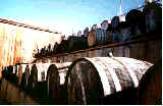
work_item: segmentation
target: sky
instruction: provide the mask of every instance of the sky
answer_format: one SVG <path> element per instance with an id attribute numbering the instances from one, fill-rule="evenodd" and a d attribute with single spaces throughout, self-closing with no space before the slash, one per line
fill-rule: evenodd
<path id="1" fill-rule="evenodd" d="M 10 19 L 31 24 L 34 24 L 48 28 L 52 30 L 58 31 L 63 33 L 64 34 L 68 35 L 72 33 L 73 32 L 78 33 L 76 32 L 80 30 L 83 31 L 85 27 L 89 27 L 89 28 L 94 24 L 100 24 L 104 19 L 110 20 L 113 16 L 118 15 L 120 10 L 119 8 L 120 4 L 120 0 L 3 0 L 1 1 L 0 12 L 0 18 L 3 18 Z M 142 5 L 144 2 L 144 0 L 122 0 L 122 12 L 126 12 L 132 9 Z"/>

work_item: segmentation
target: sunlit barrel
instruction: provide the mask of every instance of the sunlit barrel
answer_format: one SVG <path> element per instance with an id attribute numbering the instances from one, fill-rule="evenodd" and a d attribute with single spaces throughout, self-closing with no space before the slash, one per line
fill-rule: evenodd
<path id="1" fill-rule="evenodd" d="M 146 5 L 145 6 L 143 10 L 144 15 L 145 13 L 145 18 L 146 32 L 149 33 L 156 31 L 154 32 L 158 31 L 161 32 L 162 30 L 161 31 L 162 26 L 161 28 L 162 23 L 161 25 L 162 21 L 162 9 L 159 4 L 152 2 L 154 3 L 149 3 Z"/>
<path id="2" fill-rule="evenodd" d="M 89 32 L 91 33 L 88 34 L 87 41 L 89 47 L 93 47 L 92 46 L 105 44 L 109 41 L 108 38 L 109 40 L 107 33 L 107 31 L 103 29 L 99 28 L 96 29 Z"/>
<path id="3" fill-rule="evenodd" d="M 162 61 L 160 60 L 155 64 L 153 64 L 155 65 L 151 67 L 143 76 L 141 82 L 140 80 L 140 85 L 138 91 L 138 104 L 145 105 L 160 105 L 162 104 L 161 100 L 162 102 L 162 94 L 161 96 L 162 92 Z"/>
<path id="4" fill-rule="evenodd" d="M 146 71 L 152 64 L 147 62 L 134 59 L 125 57 L 96 57 L 92 58 L 83 58 L 73 62 L 69 69 L 66 79 L 67 90 L 68 94 L 68 104 L 103 104 L 103 100 L 104 98 L 114 94 L 128 90 L 130 88 L 137 88 L 141 79 L 143 75 Z M 113 103 L 116 104 L 120 104 L 122 103 L 127 104 L 133 97 L 129 94 L 132 92 L 126 92 L 113 97 L 115 97 L 116 98 L 111 98 L 107 100 L 107 104 Z M 126 102 L 122 102 L 125 100 Z"/>
<path id="5" fill-rule="evenodd" d="M 68 70 L 69 65 L 70 67 L 71 62 L 67 62 L 63 63 L 55 63 L 51 64 L 48 70 L 47 76 L 46 80 L 47 78 L 47 93 L 50 99 L 56 104 L 65 104 L 63 103 L 65 98 L 63 98 L 67 95 L 63 92 L 65 92 L 65 89 L 63 88 L 64 86 L 66 74 Z"/>

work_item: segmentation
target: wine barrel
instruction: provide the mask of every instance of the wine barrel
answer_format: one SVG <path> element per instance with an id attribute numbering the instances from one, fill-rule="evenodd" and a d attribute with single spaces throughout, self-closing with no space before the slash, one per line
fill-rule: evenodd
<path id="1" fill-rule="evenodd" d="M 31 73 L 29 77 L 29 87 L 30 89 L 34 89 L 37 85 L 38 82 L 45 82 L 46 81 L 46 77 L 49 65 L 51 64 L 49 63 L 36 63 L 32 65 L 31 69 Z"/>
<path id="2" fill-rule="evenodd" d="M 47 93 L 49 97 L 53 102 L 55 104 L 62 104 L 66 103 L 63 101 L 66 99 L 63 97 L 67 95 L 63 92 L 66 90 L 62 87 L 65 87 L 63 86 L 65 82 L 65 77 L 68 70 L 68 66 L 70 66 L 71 62 L 66 62 L 64 63 L 55 63 L 51 64 L 48 70 L 47 75 Z"/>
<path id="3" fill-rule="evenodd" d="M 62 53 L 64 53 L 68 51 L 68 42 L 69 44 L 68 40 L 62 40 L 60 44 L 59 43 L 57 47 L 57 44 L 55 45 L 56 47 L 55 53 L 57 54 Z"/>
<path id="4" fill-rule="evenodd" d="M 143 10 L 144 15 L 145 13 L 145 18 L 146 32 L 149 33 L 156 31 L 155 32 L 157 31 L 160 32 L 162 31 L 161 28 L 162 30 L 161 24 L 162 26 L 161 22 L 162 24 L 162 8 L 158 5 L 160 4 L 156 3 L 152 2 L 154 3 L 149 3 L 146 5 L 145 6 Z"/>
<path id="5" fill-rule="evenodd" d="M 138 87 L 139 83 L 139 79 L 140 80 L 142 76 L 146 71 L 152 64 L 147 62 L 134 59 L 125 57 L 95 57 L 93 58 L 82 58 L 72 63 L 72 64 L 69 69 L 66 77 L 66 81 L 68 96 L 68 104 L 103 104 L 103 99 L 108 96 L 114 94 L 118 93 L 116 92 L 121 92 L 128 89 L 129 87 L 134 88 Z M 115 101 L 115 104 L 119 104 L 121 100 L 121 99 L 125 100 L 127 94 L 122 95 L 116 96 L 117 98 L 111 100 Z M 128 99 L 125 101 L 130 102 Z M 131 97 L 133 96 L 129 97 L 127 98 L 133 98 Z M 119 101 L 116 99 L 119 98 Z M 110 102 L 106 103 L 109 104 Z"/>
<path id="6" fill-rule="evenodd" d="M 86 27 L 83 32 L 84 37 L 87 37 L 89 33 L 89 29 L 90 28 Z"/>
<path id="7" fill-rule="evenodd" d="M 88 34 L 87 41 L 89 47 L 93 46 L 98 45 L 106 44 L 109 40 L 107 39 L 109 39 L 107 33 L 107 31 L 100 28 L 96 28 L 98 29 L 93 30 Z"/>
<path id="8" fill-rule="evenodd" d="M 13 73 L 13 67 L 11 66 L 6 66 L 3 71 L 3 77 L 8 80 L 11 81 L 11 77 Z"/>
<path id="9" fill-rule="evenodd" d="M 112 38 L 113 40 L 112 35 L 112 28 L 111 24 L 108 24 L 107 32 L 108 38 L 108 43 L 112 43 Z"/>
<path id="10" fill-rule="evenodd" d="M 25 68 L 25 71 L 22 76 L 21 87 L 26 90 L 28 86 L 28 83 L 30 75 L 31 68 L 32 64 L 27 64 Z"/>
<path id="11" fill-rule="evenodd" d="M 145 105 L 161 105 L 162 103 L 162 94 L 161 96 L 162 92 L 162 60 L 160 60 L 146 72 L 144 76 L 143 74 L 142 81 L 141 79 L 140 84 L 138 90 L 138 104 Z"/>
<path id="12" fill-rule="evenodd" d="M 68 47 L 68 51 L 70 52 L 83 49 L 87 48 L 87 41 L 85 37 L 71 36 L 68 38 L 68 44 L 69 42 Z"/>
<path id="13" fill-rule="evenodd" d="M 61 44 L 61 52 L 59 53 L 64 53 L 68 52 L 68 42 L 69 44 L 68 40 L 62 40 L 60 46 Z"/>
<path id="14" fill-rule="evenodd" d="M 16 76 L 17 70 L 15 65 L 11 65 L 13 66 L 9 66 L 9 69 L 11 72 L 9 77 L 11 78 L 9 78 L 11 83 L 16 84 L 17 84 L 17 77 Z"/>
<path id="15" fill-rule="evenodd" d="M 112 42 L 114 43 L 119 42 L 120 30 L 119 32 L 120 20 L 119 16 L 114 16 L 111 21 L 111 30 Z"/>
<path id="16" fill-rule="evenodd" d="M 131 34 L 133 39 L 142 35 L 145 33 L 145 17 L 143 13 L 144 12 L 139 11 L 141 10 L 131 9 L 133 10 L 130 10 L 127 14 L 125 18 L 126 18 L 126 21 L 129 25 L 131 29 Z"/>
<path id="17" fill-rule="evenodd" d="M 106 30 L 108 29 L 108 23 L 109 25 L 108 20 L 104 20 L 101 24 L 101 29 Z"/>
<path id="18" fill-rule="evenodd" d="M 119 16 L 114 16 L 111 21 L 111 26 L 113 31 L 117 29 L 118 29 L 120 23 L 120 19 Z"/>
<path id="19" fill-rule="evenodd" d="M 118 41 L 120 42 L 124 42 L 130 40 L 131 40 L 132 37 L 131 32 L 131 26 L 130 28 L 127 22 L 121 22 L 120 25 L 120 33 L 118 37 Z"/>
<path id="20" fill-rule="evenodd" d="M 120 42 L 120 35 L 121 37 L 120 31 L 121 30 L 117 29 L 111 32 L 112 40 L 113 43 Z"/>
<path id="21" fill-rule="evenodd" d="M 53 51 L 52 52 L 53 54 L 57 54 L 57 51 L 59 44 L 56 42 L 53 47 Z"/>
<path id="22" fill-rule="evenodd" d="M 16 76 L 18 80 L 17 81 L 17 85 L 19 85 L 20 87 L 22 80 L 23 72 L 24 74 L 25 70 L 26 64 L 18 64 L 17 66 L 16 64 L 17 69 L 16 73 L 17 71 Z"/>

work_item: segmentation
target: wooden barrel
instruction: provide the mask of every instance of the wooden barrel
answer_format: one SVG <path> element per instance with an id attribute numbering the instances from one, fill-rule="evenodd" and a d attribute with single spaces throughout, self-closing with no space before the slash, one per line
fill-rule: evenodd
<path id="1" fill-rule="evenodd" d="M 61 52 L 59 53 L 64 53 L 68 52 L 68 42 L 69 44 L 68 40 L 62 40 L 60 46 L 61 44 Z"/>
<path id="2" fill-rule="evenodd" d="M 121 34 L 120 36 L 120 31 L 121 30 L 117 29 L 111 32 L 112 40 L 113 43 L 120 42 L 120 38 Z"/>
<path id="3" fill-rule="evenodd" d="M 31 73 L 29 78 L 29 82 L 28 89 L 31 90 L 35 88 L 37 83 L 38 71 L 36 64 L 33 64 L 31 69 Z"/>
<path id="4" fill-rule="evenodd" d="M 65 91 L 64 86 L 63 86 L 65 82 L 65 77 L 68 70 L 68 66 L 70 66 L 71 62 L 66 62 L 64 63 L 55 63 L 51 64 L 48 70 L 47 76 L 46 80 L 47 78 L 47 93 L 49 97 L 53 102 L 55 104 L 64 104 L 66 94 L 64 93 Z"/>
<path id="5" fill-rule="evenodd" d="M 17 71 L 16 76 L 18 80 L 17 81 L 17 85 L 21 85 L 22 79 L 23 74 L 25 71 L 26 64 L 18 64 L 20 65 L 16 65 L 17 69 Z"/>
<path id="6" fill-rule="evenodd" d="M 83 37 L 74 36 L 70 36 L 68 39 L 68 44 L 69 42 L 68 47 L 68 51 L 70 52 L 78 50 L 85 49 L 87 48 L 87 38 Z"/>
<path id="7" fill-rule="evenodd" d="M 11 77 L 13 73 L 13 68 L 10 64 L 10 66 L 6 66 L 3 71 L 3 77 L 8 80 L 11 81 L 12 80 Z"/>
<path id="8" fill-rule="evenodd" d="M 60 44 L 58 44 L 58 46 L 56 45 L 55 55 L 56 54 L 68 52 L 68 42 L 69 44 L 68 40 L 62 40 Z"/>
<path id="9" fill-rule="evenodd" d="M 67 90 L 68 94 L 68 104 L 103 104 L 103 99 L 108 96 L 114 94 L 118 93 L 116 92 L 121 92 L 128 89 L 129 88 L 134 88 L 138 87 L 139 83 L 139 81 L 142 77 L 142 76 L 146 71 L 152 64 L 147 62 L 134 59 L 125 57 L 96 57 L 92 58 L 83 58 L 73 62 L 69 69 L 66 79 Z M 129 99 L 125 100 L 126 96 L 130 94 L 130 93 L 125 92 L 128 94 L 122 94 L 118 96 L 114 96 L 118 98 L 111 99 L 115 102 L 109 101 L 111 102 L 107 102 L 107 104 L 112 103 L 117 104 L 121 103 L 128 104 L 126 103 L 131 101 Z M 119 102 L 123 100 L 127 101 L 125 102 Z M 131 94 L 128 98 L 132 98 Z"/>
<path id="10" fill-rule="evenodd" d="M 160 4 L 156 3 L 152 2 L 154 3 L 149 3 L 146 5 L 145 6 L 143 10 L 144 15 L 145 13 L 145 19 L 146 31 L 147 33 L 156 32 L 154 33 L 158 32 L 161 32 L 162 30 L 161 31 L 162 26 L 161 28 L 162 23 L 161 25 L 162 21 L 162 8 L 158 5 Z"/>
<path id="11" fill-rule="evenodd" d="M 107 33 L 107 31 L 103 29 L 99 28 L 96 28 L 98 29 L 93 30 L 88 34 L 87 41 L 89 47 L 93 46 L 98 45 L 106 44 L 109 40 L 107 39 L 109 39 Z"/>
<path id="12" fill-rule="evenodd" d="M 116 30 L 119 26 L 120 22 L 120 20 L 119 16 L 114 16 L 111 21 L 111 24 L 112 30 Z"/>
<path id="13" fill-rule="evenodd" d="M 123 42 L 128 41 L 132 39 L 131 30 L 131 26 L 130 28 L 127 22 L 121 22 L 120 25 L 120 33 L 118 37 L 118 40 L 119 42 Z"/>
<path id="14" fill-rule="evenodd" d="M 83 32 L 84 37 L 87 37 L 89 33 L 89 29 L 90 28 L 86 27 Z"/>
<path id="15" fill-rule="evenodd" d="M 138 104 L 145 105 L 161 105 L 162 103 L 162 94 L 161 96 L 162 92 L 162 61 L 161 59 L 144 74 L 146 75 L 143 75 L 141 82 L 140 80 L 140 85 L 138 89 Z"/>
<path id="16" fill-rule="evenodd" d="M 108 38 L 108 43 L 112 43 L 112 28 L 111 24 L 108 24 L 107 32 Z"/>
<path id="17" fill-rule="evenodd" d="M 107 30 L 108 28 L 108 24 L 109 26 L 108 20 L 104 20 L 101 24 L 101 29 Z"/>
<path id="18" fill-rule="evenodd" d="M 9 77 L 11 78 L 9 78 L 11 83 L 16 84 L 17 82 L 17 77 L 16 76 L 17 70 L 15 65 L 11 65 L 13 66 L 9 66 L 9 69 L 11 72 Z"/>
<path id="19" fill-rule="evenodd" d="M 53 54 L 57 54 L 57 51 L 59 44 L 56 42 L 53 47 L 53 51 L 52 52 Z"/>
<path id="20" fill-rule="evenodd" d="M 29 77 L 29 85 L 30 89 L 31 89 L 35 88 L 38 82 L 45 82 L 46 81 L 46 77 L 49 65 L 51 64 L 49 63 L 36 63 L 32 65 L 31 69 L 31 73 Z"/>
<path id="21" fill-rule="evenodd" d="M 25 68 L 25 71 L 22 76 L 21 86 L 23 89 L 27 89 L 28 85 L 29 81 L 28 83 L 29 80 L 31 68 L 32 64 L 27 64 Z"/>
<path id="22" fill-rule="evenodd" d="M 126 18 L 126 21 L 129 25 L 131 29 L 131 34 L 133 39 L 144 34 L 145 32 L 145 17 L 143 13 L 143 12 L 140 11 L 135 9 L 131 9 L 133 10 L 130 10 L 127 14 L 125 18 Z"/>
<path id="23" fill-rule="evenodd" d="M 119 16 L 114 16 L 111 21 L 111 33 L 110 33 L 112 37 L 112 38 L 111 42 L 116 43 L 114 42 L 119 42 L 120 40 L 119 41 L 120 31 L 119 32 L 120 27 L 119 29 L 120 24 L 120 20 Z"/>

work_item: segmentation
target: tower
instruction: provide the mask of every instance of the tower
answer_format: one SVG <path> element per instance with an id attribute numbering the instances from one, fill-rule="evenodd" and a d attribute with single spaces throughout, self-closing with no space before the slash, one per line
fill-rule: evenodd
<path id="1" fill-rule="evenodd" d="M 120 4 L 119 11 L 119 15 L 122 15 L 123 11 L 122 10 L 122 0 L 120 0 Z"/>

